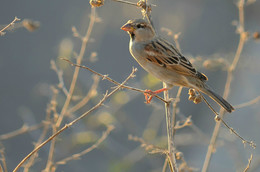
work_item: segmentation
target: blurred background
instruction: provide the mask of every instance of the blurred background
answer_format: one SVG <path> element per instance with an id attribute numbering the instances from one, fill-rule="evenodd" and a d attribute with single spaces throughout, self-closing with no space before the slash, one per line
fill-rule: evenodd
<path id="1" fill-rule="evenodd" d="M 65 86 L 69 88 L 74 68 L 58 58 L 65 57 L 74 61 L 75 53 L 79 53 L 81 42 L 79 38 L 73 37 L 72 29 L 74 25 L 80 34 L 84 35 L 89 24 L 91 9 L 88 1 L 77 0 L 49 1 L 15 0 L 9 1 L 3 0 L 0 7 L 0 26 L 10 23 L 16 16 L 22 20 L 29 19 L 40 22 L 40 27 L 32 33 L 22 27 L 7 31 L 5 35 L 0 37 L 0 76 L 1 80 L 0 95 L 0 135 L 19 129 L 25 124 L 31 126 L 39 123 L 45 119 L 47 105 L 52 95 L 51 86 L 55 86 L 59 83 L 57 75 L 51 68 L 50 61 L 55 60 L 59 68 L 63 70 Z M 57 171 L 106 171 L 113 172 L 126 171 L 130 172 L 139 171 L 161 171 L 165 159 L 164 155 L 156 154 L 148 154 L 144 149 L 140 147 L 140 143 L 128 139 L 129 134 L 142 138 L 149 143 L 166 148 L 167 144 L 164 104 L 155 98 L 151 105 L 146 105 L 142 94 L 128 90 L 121 90 L 108 100 L 105 105 L 59 136 L 54 155 L 54 162 L 81 151 L 93 145 L 106 129 L 105 125 L 113 124 L 115 128 L 103 143 L 96 149 L 85 155 L 79 160 L 74 160 L 58 167 Z M 169 28 L 173 34 L 181 33 L 179 39 L 181 50 L 185 56 L 189 58 L 199 70 L 207 75 L 209 79 L 208 84 L 219 94 L 223 93 L 227 75 L 224 66 L 205 67 L 203 61 L 212 59 L 226 63 L 231 63 L 235 55 L 239 39 L 234 24 L 238 18 L 237 1 L 217 0 L 174 0 L 162 1 L 154 0 L 150 3 L 156 4 L 152 11 L 153 22 L 159 34 L 173 43 L 173 38 L 160 28 Z M 158 89 L 163 86 L 160 82 L 146 73 L 131 56 L 128 49 L 129 36 L 119 28 L 130 19 L 142 17 L 140 10 L 133 6 L 107 0 L 103 6 L 95 10 L 98 16 L 82 63 L 103 74 L 107 74 L 117 81 L 121 82 L 129 75 L 133 66 L 139 68 L 135 78 L 128 81 L 128 85 L 134 86 L 142 89 Z M 232 80 L 229 102 L 235 106 L 253 99 L 260 95 L 259 87 L 260 81 L 260 74 L 259 41 L 252 38 L 252 34 L 260 30 L 260 1 L 256 2 L 245 7 L 245 29 L 251 33 L 245 45 Z M 188 165 L 200 171 L 202 167 L 211 135 L 215 125 L 214 115 L 204 103 L 196 105 L 188 100 L 188 88 L 182 91 L 180 103 L 178 105 L 178 121 L 191 115 L 194 127 L 188 127 L 178 130 L 175 138 L 177 149 L 182 152 Z M 216 150 L 210 164 L 209 171 L 241 171 L 246 165 L 252 152 L 253 158 L 251 171 L 260 171 L 260 148 L 253 150 L 247 145 L 245 148 L 241 141 L 222 126 Z M 245 107 L 225 116 L 226 122 L 246 139 L 255 141 L 256 145 L 260 145 L 260 115 L 259 102 L 251 106 Z M 41 133 L 39 129 L 1 142 L 0 148 L 5 148 L 5 154 L 8 170 L 12 170 L 33 148 L 33 143 L 37 141 Z M 69 122 L 99 102 L 106 90 L 111 90 L 112 84 L 105 80 L 100 80 L 97 90 L 97 95 L 92 98 L 87 105 L 74 113 L 71 118 L 66 118 L 64 124 Z M 81 69 L 75 92 L 78 97 L 86 95 L 93 82 L 92 73 Z M 31 171 L 39 171 L 45 168 L 49 147 L 48 143 L 41 151 Z M 59 113 L 65 100 L 65 95 L 60 91 L 57 100 L 58 104 L 57 109 Z M 176 96 L 177 88 L 171 90 L 172 97 Z M 73 99 L 72 105 L 78 101 Z M 215 109 L 220 108 L 214 104 Z"/>

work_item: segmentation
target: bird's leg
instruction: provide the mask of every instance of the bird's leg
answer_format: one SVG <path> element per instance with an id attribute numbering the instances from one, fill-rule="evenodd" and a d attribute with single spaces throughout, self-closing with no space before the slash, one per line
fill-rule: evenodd
<path id="1" fill-rule="evenodd" d="M 148 90 L 145 90 L 144 95 L 145 95 L 146 103 L 149 104 L 150 103 L 152 99 L 155 95 L 168 90 L 167 88 L 163 88 L 155 91 Z"/>

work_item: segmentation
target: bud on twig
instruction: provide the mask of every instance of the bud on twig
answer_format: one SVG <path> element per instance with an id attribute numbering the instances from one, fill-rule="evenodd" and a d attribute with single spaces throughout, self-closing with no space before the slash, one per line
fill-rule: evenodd
<path id="1" fill-rule="evenodd" d="M 104 5 L 104 0 L 90 0 L 89 2 L 92 7 L 99 7 Z"/>

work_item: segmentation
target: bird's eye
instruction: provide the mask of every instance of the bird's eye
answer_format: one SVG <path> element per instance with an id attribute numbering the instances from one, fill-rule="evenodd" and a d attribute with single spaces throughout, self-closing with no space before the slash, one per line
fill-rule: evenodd
<path id="1" fill-rule="evenodd" d="M 137 24 L 137 28 L 144 28 L 144 25 L 142 24 Z"/>

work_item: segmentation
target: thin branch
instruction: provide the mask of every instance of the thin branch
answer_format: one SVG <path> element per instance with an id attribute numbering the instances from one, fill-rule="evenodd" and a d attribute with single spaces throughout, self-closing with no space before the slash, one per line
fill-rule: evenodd
<path id="1" fill-rule="evenodd" d="M 4 27 L 4 28 L 0 30 L 0 36 L 5 34 L 4 31 L 8 29 L 10 27 L 16 23 L 14 22 L 21 20 L 19 18 L 15 17 L 13 21 Z"/>
<path id="2" fill-rule="evenodd" d="M 218 121 L 221 121 L 230 131 L 232 135 L 232 133 L 234 134 L 239 138 L 240 138 L 243 144 L 247 144 L 251 146 L 251 147 L 255 149 L 256 148 L 256 144 L 252 141 L 245 140 L 243 137 L 238 134 L 238 132 L 237 132 L 226 123 L 223 119 L 224 118 L 220 116 L 209 103 L 201 93 L 199 91 L 199 93 L 204 101 L 208 106 L 214 113 L 215 115 L 215 119 L 217 123 L 221 123 Z"/>
<path id="3" fill-rule="evenodd" d="M 58 87 L 61 88 L 61 89 L 64 93 L 67 97 L 69 93 L 66 87 L 65 86 L 63 78 L 63 71 L 58 69 L 58 68 L 54 60 L 51 60 L 51 69 L 55 71 L 58 77 L 59 82 Z"/>
<path id="4" fill-rule="evenodd" d="M 180 102 L 180 98 L 182 90 L 183 87 L 179 87 L 176 97 L 173 103 L 173 116 L 176 116 L 177 114 L 177 104 Z"/>
<path id="5" fill-rule="evenodd" d="M 236 110 L 237 109 L 242 108 L 253 105 L 259 102 L 260 100 L 260 96 L 256 97 L 256 98 L 244 103 L 234 106 Z"/>
<path id="6" fill-rule="evenodd" d="M 60 126 L 63 120 L 64 116 L 66 113 L 68 108 L 74 91 L 76 84 L 77 79 L 79 74 L 79 69 L 81 68 L 75 68 L 71 83 L 68 96 L 67 96 L 64 104 L 58 119 L 56 125 L 58 127 Z M 77 64 L 81 64 L 83 57 L 85 53 L 87 44 L 90 37 L 91 31 L 92 33 L 93 28 L 96 18 L 96 14 L 95 9 L 97 8 L 91 8 L 91 12 L 90 21 L 88 28 L 85 35 L 82 40 L 82 43 L 79 55 L 77 59 Z"/>
<path id="7" fill-rule="evenodd" d="M 168 147 L 168 158 L 170 170 L 173 172 L 178 172 L 178 171 L 175 154 L 174 138 L 175 128 L 176 113 L 172 113 L 170 112 L 170 108 L 169 93 L 167 89 L 165 92 L 164 90 L 164 98 L 167 102 L 166 104 L 165 102 L 165 107 L 166 123 L 167 129 Z M 154 28 L 152 20 L 151 11 L 151 5 L 148 5 L 147 0 L 140 0 L 137 4 L 144 9 L 142 9 L 143 16 L 145 16 L 152 27 L 152 28 L 156 34 L 156 30 Z M 167 84 L 163 82 L 164 89 L 165 88 L 167 88 Z"/>
<path id="8" fill-rule="evenodd" d="M 174 138 L 175 128 L 175 120 L 176 118 L 175 113 L 171 113 L 170 110 L 170 105 L 169 103 L 165 103 L 165 109 L 166 121 L 167 129 L 168 147 L 168 153 L 169 157 L 168 157 L 170 169 L 174 172 L 178 172 L 178 171 L 175 154 Z M 169 95 L 168 90 L 166 91 L 164 91 L 164 98 L 167 102 L 169 99 Z M 164 88 L 167 88 L 167 84 L 165 83 L 163 83 Z"/>
<path id="9" fill-rule="evenodd" d="M 69 106 L 72 99 L 73 94 L 75 89 L 79 73 L 79 68 L 75 68 L 70 86 L 69 91 L 66 97 L 66 99 L 60 113 L 56 122 L 55 126 L 53 126 L 53 133 L 56 133 L 57 130 L 60 126 L 67 111 Z M 83 57 L 85 53 L 87 44 L 91 34 L 96 19 L 96 15 L 95 8 L 91 8 L 90 22 L 88 28 L 84 37 L 82 38 L 82 42 L 80 52 L 78 57 L 77 58 L 77 64 L 81 64 Z M 52 164 L 52 161 L 55 148 L 56 138 L 54 137 L 51 142 L 51 146 L 49 150 L 49 154 L 48 159 L 46 166 L 45 171 L 49 171 Z"/>
<path id="10" fill-rule="evenodd" d="M 52 91 L 53 92 L 52 97 L 47 107 L 45 120 L 43 129 L 41 134 L 39 138 L 35 144 L 34 145 L 34 149 L 38 146 L 43 142 L 45 137 L 46 137 L 49 127 L 49 126 L 51 123 L 51 113 L 54 112 L 55 114 L 56 110 L 57 100 L 57 96 L 59 92 L 55 87 L 51 87 Z M 24 172 L 28 172 L 30 167 L 33 165 L 35 160 L 38 155 L 37 153 L 36 153 L 32 155 L 28 161 L 24 166 Z"/>
<path id="11" fill-rule="evenodd" d="M 180 125 L 180 121 L 177 121 L 175 127 L 174 126 L 175 130 L 181 129 L 188 126 L 191 126 L 192 124 L 191 116 L 190 116 L 188 117 L 187 117 L 185 121 L 181 124 Z"/>
<path id="12" fill-rule="evenodd" d="M 0 172 L 4 172 L 2 166 L 0 162 Z"/>
<path id="13" fill-rule="evenodd" d="M 243 172 L 247 172 L 249 169 L 252 161 L 253 155 L 251 153 L 249 160 L 248 158 L 248 163 L 246 167 L 243 171 Z"/>
<path id="14" fill-rule="evenodd" d="M 97 75 L 94 75 L 93 78 L 94 81 L 90 89 L 85 97 L 79 102 L 74 106 L 68 110 L 68 113 L 72 113 L 83 107 L 85 105 L 86 105 L 91 98 L 96 95 L 98 85 L 100 80 L 98 76 L 97 78 Z"/>
<path id="15" fill-rule="evenodd" d="M 66 61 L 72 65 L 78 67 L 88 70 L 93 73 L 101 77 L 103 81 L 105 79 L 115 84 L 115 85 L 119 85 L 121 84 L 116 81 L 112 79 L 106 75 L 101 74 L 93 70 L 92 69 L 85 66 L 72 63 L 70 60 L 64 58 L 60 58 L 65 61 Z M 121 87 L 124 88 L 135 91 L 143 93 L 147 93 L 145 92 L 147 91 L 136 88 L 124 85 Z M 155 97 L 164 102 L 164 103 L 168 103 L 167 101 L 160 97 L 156 95 L 153 96 Z"/>
<path id="16" fill-rule="evenodd" d="M 56 169 L 58 165 L 63 165 L 67 163 L 67 162 L 72 160 L 81 159 L 79 158 L 86 154 L 98 147 L 108 136 L 112 130 L 114 130 L 115 127 L 111 125 L 112 126 L 108 126 L 106 131 L 104 132 L 103 133 L 101 137 L 97 140 L 95 144 L 94 144 L 90 147 L 79 153 L 75 154 L 73 154 L 73 155 L 63 159 L 59 161 L 54 164 L 54 165 Z"/>
<path id="17" fill-rule="evenodd" d="M 58 104 L 56 99 L 58 94 L 58 90 L 55 89 L 57 88 L 52 88 L 54 93 L 52 100 L 50 103 L 50 109 L 53 114 L 53 120 L 50 120 L 52 129 L 52 133 L 56 133 L 58 129 L 55 124 L 56 124 L 56 120 L 58 116 L 57 109 L 57 104 Z M 49 150 L 49 153 L 45 169 L 42 171 L 45 172 L 43 171 L 49 172 L 50 170 L 50 168 L 53 163 L 54 152 L 55 148 L 56 140 L 55 137 L 51 142 Z"/>
<path id="18" fill-rule="evenodd" d="M 209 142 L 209 139 L 207 135 L 202 131 L 201 130 L 200 128 L 193 123 L 189 126 L 197 135 L 198 133 L 198 135 L 201 139 L 202 140 L 205 142 Z M 182 120 L 186 120 L 187 117 L 185 116 L 181 113 L 178 114 L 178 115 L 181 119 Z"/>
<path id="19" fill-rule="evenodd" d="M 166 172 L 167 166 L 168 162 L 167 164 L 168 160 L 168 159 L 169 158 L 165 157 L 165 160 L 163 165 L 162 172 Z"/>
<path id="20" fill-rule="evenodd" d="M 178 166 L 180 167 L 178 167 L 180 171 L 187 172 L 185 171 L 189 172 L 198 171 L 198 169 L 190 167 L 188 165 L 183 156 L 183 153 L 181 152 L 177 152 L 176 155 L 176 159 L 180 160 L 183 162 Z"/>
<path id="21" fill-rule="evenodd" d="M 106 100 L 110 97 L 124 85 L 130 78 L 134 77 L 134 73 L 138 70 L 135 68 L 134 67 L 130 75 L 118 86 L 108 94 L 106 91 L 106 93 L 100 102 L 93 107 L 88 111 L 84 113 L 80 116 L 68 124 L 65 124 L 64 127 L 63 127 L 55 133 L 42 143 L 38 146 L 31 152 L 17 165 L 13 171 L 13 172 L 17 172 L 17 171 L 25 162 L 29 158 L 35 153 L 39 151 L 43 146 L 52 140 L 57 136 L 70 127 L 97 109 L 101 106 L 102 106 L 105 101 Z"/>
<path id="22" fill-rule="evenodd" d="M 210 104 L 202 94 L 198 91 L 198 92 L 206 104 L 210 109 L 216 116 L 219 116 L 219 113 L 217 112 L 216 111 Z"/>
<path id="23" fill-rule="evenodd" d="M 111 0 L 113 1 L 123 3 L 130 5 L 131 5 L 142 8 L 143 7 L 139 7 L 141 6 L 136 3 L 130 2 L 131 1 L 117 0 Z M 152 6 L 156 6 L 157 5 L 151 4 Z"/>
<path id="24" fill-rule="evenodd" d="M 176 44 L 176 48 L 181 52 L 180 44 L 179 41 L 179 37 L 181 34 L 181 32 L 178 32 L 176 35 L 175 33 L 173 37 Z"/>
<path id="25" fill-rule="evenodd" d="M 50 146 L 49 151 L 48 157 L 45 169 L 41 171 L 44 172 L 49 172 L 51 167 L 53 164 L 54 151 L 55 149 L 56 139 L 52 139 L 51 142 Z M 55 123 L 53 123 L 52 128 L 53 131 L 51 132 L 56 133 L 57 131 L 57 126 L 56 128 Z"/>
<path id="26" fill-rule="evenodd" d="M 227 78 L 225 88 L 223 95 L 223 98 L 226 99 L 228 98 L 230 91 L 231 82 L 233 77 L 233 72 L 235 69 L 239 60 L 245 43 L 247 39 L 245 30 L 244 29 L 244 8 L 245 0 L 241 0 L 238 2 L 239 20 L 239 24 L 238 29 L 240 36 L 240 38 L 236 53 L 232 63 L 228 70 Z M 202 171 L 202 172 L 206 172 L 208 168 L 214 149 L 218 135 L 219 135 L 220 125 L 222 123 L 218 122 L 217 122 L 214 129 L 207 152 L 203 166 Z M 219 115 L 221 119 L 223 118 L 225 111 L 221 108 L 219 112 L 220 115 Z"/>
<path id="27" fill-rule="evenodd" d="M 0 149 L 1 159 L 3 166 L 4 170 L 3 168 L 4 171 L 2 172 L 8 172 L 7 167 L 5 156 L 4 149 Z M 1 167 L 0 168 L 1 171 Z M 1 166 L 1 163 L 0 165 Z"/>
<path id="28" fill-rule="evenodd" d="M 9 133 L 8 133 L 1 135 L 0 136 L 0 141 L 6 140 L 17 136 L 23 134 L 36 130 L 44 126 L 44 122 L 42 122 L 42 123 L 31 126 L 29 126 L 25 124 L 19 129 L 16 130 Z"/>
<path id="29" fill-rule="evenodd" d="M 134 5 L 132 6 L 140 7 L 136 4 L 138 3 L 134 3 L 129 1 L 118 0 L 114 0 L 112 1 L 123 3 L 130 5 Z"/>
<path id="30" fill-rule="evenodd" d="M 167 156 L 168 152 L 168 151 L 152 144 L 147 143 L 144 139 L 141 138 L 136 136 L 128 135 L 128 140 L 131 140 L 136 142 L 140 142 L 141 144 L 140 146 L 150 153 L 151 154 L 155 154 L 159 153 L 162 154 L 166 154 Z"/>
<path id="31" fill-rule="evenodd" d="M 241 139 L 243 144 L 247 144 L 251 146 L 251 147 L 255 149 L 256 148 L 256 144 L 252 141 L 245 140 L 245 139 L 236 132 L 233 128 L 229 127 L 229 125 L 221 118 L 220 117 L 221 122 L 230 130 L 230 132 L 234 134 Z"/>
<path id="32" fill-rule="evenodd" d="M 250 172 L 254 172 L 258 170 L 256 169 L 259 169 L 260 163 L 260 157 L 258 156 L 256 156 L 253 163 L 254 164 L 250 164 L 250 169 L 249 170 Z"/>

